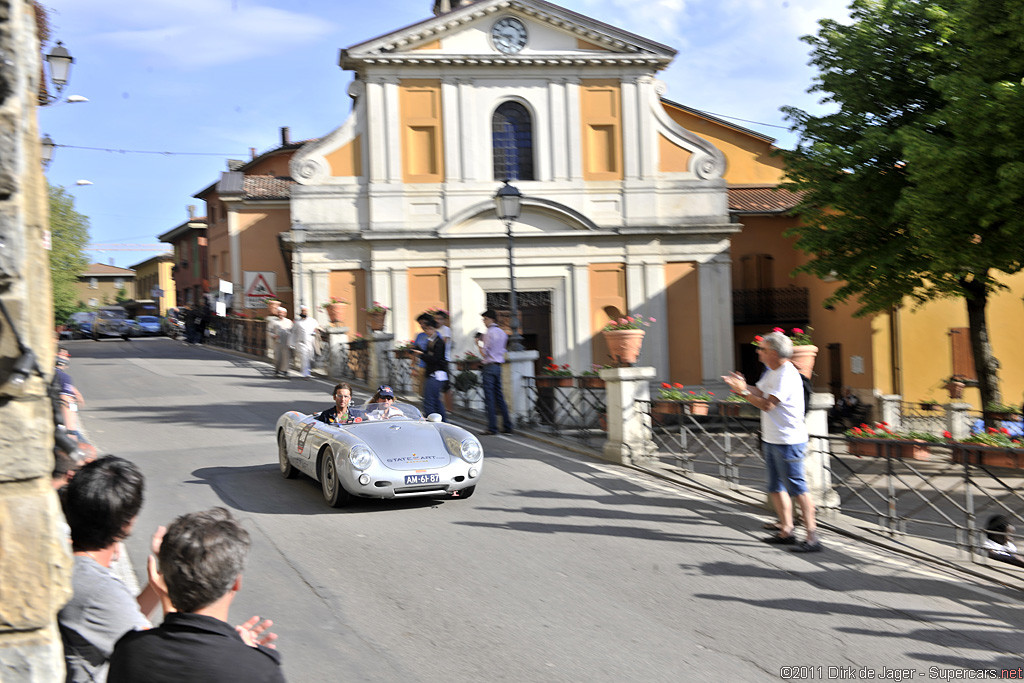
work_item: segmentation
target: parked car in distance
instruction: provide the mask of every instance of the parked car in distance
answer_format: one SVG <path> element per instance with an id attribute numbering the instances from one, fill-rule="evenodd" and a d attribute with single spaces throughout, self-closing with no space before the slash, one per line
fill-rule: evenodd
<path id="1" fill-rule="evenodd" d="M 144 336 L 158 336 L 164 333 L 160 317 L 147 315 L 140 315 L 135 318 L 138 329 L 138 333 Z"/>
<path id="2" fill-rule="evenodd" d="M 104 336 L 121 337 L 125 339 L 133 335 L 133 326 L 129 324 L 127 311 L 122 306 L 102 306 L 96 312 L 96 317 L 92 327 L 92 338 L 97 339 Z"/>
<path id="3" fill-rule="evenodd" d="M 61 334 L 61 339 L 80 339 L 90 337 L 92 333 L 92 323 L 95 317 L 95 312 L 87 311 L 73 313 L 69 318 L 65 324 Z"/>
<path id="4" fill-rule="evenodd" d="M 177 308 L 169 308 L 167 314 L 163 321 L 163 325 L 164 333 L 169 337 L 173 339 L 177 339 L 184 336 L 185 332 L 185 327 L 181 311 Z"/>

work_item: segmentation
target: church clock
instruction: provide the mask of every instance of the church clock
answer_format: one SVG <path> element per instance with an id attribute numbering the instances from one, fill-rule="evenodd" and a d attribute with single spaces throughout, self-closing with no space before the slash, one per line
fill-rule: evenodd
<path id="1" fill-rule="evenodd" d="M 514 17 L 504 17 L 495 22 L 491 30 L 491 38 L 496 49 L 507 54 L 514 54 L 523 49 L 527 41 L 527 31 L 525 25 L 518 19 Z"/>

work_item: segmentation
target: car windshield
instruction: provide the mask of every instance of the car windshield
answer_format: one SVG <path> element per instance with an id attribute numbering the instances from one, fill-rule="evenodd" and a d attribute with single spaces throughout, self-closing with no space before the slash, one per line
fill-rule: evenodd
<path id="1" fill-rule="evenodd" d="M 402 403 L 367 403 L 360 409 L 364 411 L 368 421 L 387 419 L 394 419 L 415 420 L 424 419 L 418 408 L 410 404 Z"/>
<path id="2" fill-rule="evenodd" d="M 158 323 L 159 321 L 157 317 L 153 316 L 139 316 L 135 319 L 141 323 Z"/>
<path id="3" fill-rule="evenodd" d="M 126 319 L 127 315 L 124 311 L 103 310 L 98 311 L 98 316 L 102 319 L 118 319 L 116 320 Z"/>

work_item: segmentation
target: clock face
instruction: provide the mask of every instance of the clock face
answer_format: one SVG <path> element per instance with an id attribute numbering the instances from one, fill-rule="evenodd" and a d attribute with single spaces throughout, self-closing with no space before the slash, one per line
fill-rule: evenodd
<path id="1" fill-rule="evenodd" d="M 526 27 L 519 19 L 512 17 L 504 17 L 495 22 L 491 30 L 492 41 L 496 49 L 507 54 L 513 54 L 519 52 L 526 45 L 527 39 Z"/>

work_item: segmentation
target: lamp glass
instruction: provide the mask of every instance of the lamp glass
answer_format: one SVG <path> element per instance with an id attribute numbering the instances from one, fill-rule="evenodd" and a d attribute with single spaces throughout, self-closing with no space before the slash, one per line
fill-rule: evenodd
<path id="1" fill-rule="evenodd" d="M 520 214 L 522 195 L 518 189 L 505 180 L 505 185 L 499 189 L 494 197 L 496 206 L 496 211 L 499 218 L 504 221 L 514 221 L 518 219 Z"/>
<path id="2" fill-rule="evenodd" d="M 74 60 L 62 42 L 58 41 L 57 45 L 53 48 L 51 52 L 44 57 L 50 66 L 50 76 L 51 80 L 58 92 L 62 91 L 68 82 L 70 67 Z"/>
<path id="3" fill-rule="evenodd" d="M 44 165 L 48 165 L 52 160 L 56 145 L 49 135 L 45 135 L 40 142 L 41 146 L 41 160 Z"/>

